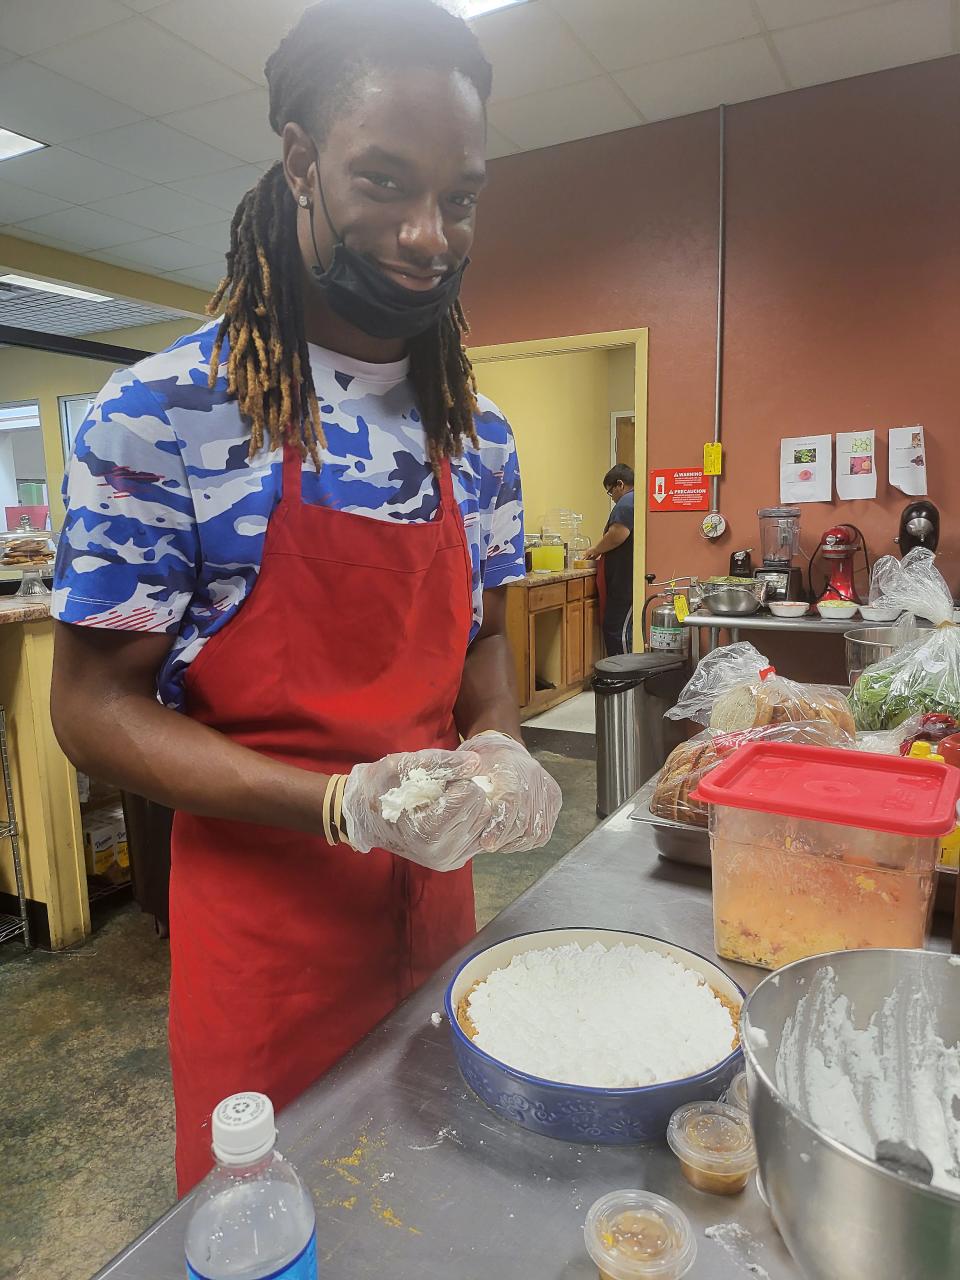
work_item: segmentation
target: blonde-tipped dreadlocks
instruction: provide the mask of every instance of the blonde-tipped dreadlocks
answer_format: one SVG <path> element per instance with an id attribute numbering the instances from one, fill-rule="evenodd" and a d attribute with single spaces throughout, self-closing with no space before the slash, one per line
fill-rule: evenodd
<path id="1" fill-rule="evenodd" d="M 325 442 L 303 323 L 302 265 L 297 234 L 297 208 L 278 161 L 242 199 L 233 216 L 225 274 L 207 308 L 212 315 L 224 310 L 210 362 L 210 386 L 215 386 L 224 341 L 227 345 L 227 390 L 250 423 L 250 455 L 290 439 L 320 467 L 319 451 Z M 484 105 L 489 97 L 492 72 L 474 35 L 463 21 L 429 0 L 323 0 L 309 8 L 267 62 L 271 124 L 278 135 L 290 120 L 321 135 L 346 102 L 356 82 L 372 68 L 440 69 L 460 72 L 474 84 Z M 435 327 L 410 341 L 410 379 L 416 396 L 432 465 L 436 468 L 443 457 L 460 455 L 465 439 L 475 443 L 476 380 L 463 344 L 469 328 L 458 301 Z"/>

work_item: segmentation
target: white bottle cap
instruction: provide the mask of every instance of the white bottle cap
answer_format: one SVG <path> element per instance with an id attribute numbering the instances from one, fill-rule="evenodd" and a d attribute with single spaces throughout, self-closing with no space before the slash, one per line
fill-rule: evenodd
<path id="1" fill-rule="evenodd" d="M 250 1164 L 260 1159 L 272 1150 L 276 1139 L 276 1131 L 273 1104 L 265 1094 L 255 1092 L 233 1094 L 218 1104 L 212 1115 L 212 1141 L 214 1154 L 218 1162 L 231 1165 Z"/>

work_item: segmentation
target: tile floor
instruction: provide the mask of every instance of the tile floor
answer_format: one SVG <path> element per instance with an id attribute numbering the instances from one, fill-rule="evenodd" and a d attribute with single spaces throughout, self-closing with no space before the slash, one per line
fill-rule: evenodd
<path id="1" fill-rule="evenodd" d="M 94 935 L 82 946 L 65 953 L 23 953 L 14 942 L 0 948 L 0 1280 L 84 1280 L 169 1207 L 175 1197 L 173 1170 L 173 1112 L 166 1051 L 167 945 L 156 937 L 151 920 L 129 903 L 102 915 Z M 478 926 L 482 926 L 537 879 L 596 825 L 592 740 L 578 730 L 554 735 L 541 727 L 530 735 L 530 746 L 563 787 L 565 803 L 554 837 L 545 850 L 509 858 L 483 854 L 475 860 Z"/>

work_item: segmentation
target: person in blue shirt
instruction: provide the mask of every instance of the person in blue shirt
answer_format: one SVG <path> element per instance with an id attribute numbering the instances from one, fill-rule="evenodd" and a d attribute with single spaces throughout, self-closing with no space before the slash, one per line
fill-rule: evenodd
<path id="1" fill-rule="evenodd" d="M 605 649 L 608 656 L 633 652 L 634 471 L 625 463 L 617 463 L 604 477 L 604 489 L 614 505 L 601 540 L 586 552 L 586 558 L 600 560 L 602 613 L 602 627 Z"/>

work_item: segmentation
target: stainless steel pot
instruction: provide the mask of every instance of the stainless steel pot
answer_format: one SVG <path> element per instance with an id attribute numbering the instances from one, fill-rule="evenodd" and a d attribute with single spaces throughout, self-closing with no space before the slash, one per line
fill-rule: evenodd
<path id="1" fill-rule="evenodd" d="M 761 580 L 742 586 L 738 585 L 704 582 L 700 583 L 701 603 L 711 613 L 728 616 L 747 616 L 757 612 L 764 600 L 767 584 Z"/>
<path id="2" fill-rule="evenodd" d="M 789 1103 L 777 1088 L 775 1065 L 784 1026 L 820 969 L 829 965 L 836 974 L 837 992 L 851 1000 L 856 1027 L 863 1027 L 897 984 L 928 997 L 936 1016 L 935 1031 L 948 1046 L 960 1042 L 960 971 L 944 953 L 877 949 L 824 954 L 786 966 L 763 980 L 744 1004 L 741 1027 L 761 1181 L 777 1227 L 807 1280 L 940 1280 L 960 1276 L 960 1195 L 926 1185 L 884 1168 L 825 1133 L 803 1113 L 802 1104 Z M 803 1027 L 806 1045 L 830 1047 L 822 1018 L 812 1017 Z M 906 1053 L 910 1020 L 904 1017 L 899 1038 L 884 1034 L 883 1054 Z"/>
<path id="3" fill-rule="evenodd" d="M 865 668 L 895 652 L 917 638 L 923 629 L 929 629 L 929 624 L 923 627 L 912 620 L 903 624 L 859 627 L 844 633 L 846 666 L 848 680 L 851 687 Z"/>

